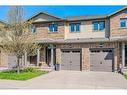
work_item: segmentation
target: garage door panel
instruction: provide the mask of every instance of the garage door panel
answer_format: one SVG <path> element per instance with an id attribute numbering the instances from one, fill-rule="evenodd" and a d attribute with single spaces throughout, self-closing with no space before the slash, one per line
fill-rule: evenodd
<path id="1" fill-rule="evenodd" d="M 113 62 L 113 51 L 110 49 L 99 49 L 101 50 L 97 49 L 98 50 L 95 49 L 93 50 L 91 50 L 90 59 L 90 70 L 93 71 L 108 71 L 112 72 Z M 98 51 L 100 52 L 95 52 Z"/>
<path id="2" fill-rule="evenodd" d="M 61 68 L 64 70 L 69 70 L 68 64 L 69 60 L 70 60 L 69 55 L 70 52 L 66 51 L 63 51 L 62 56 L 61 54 L 62 60 L 61 59 L 62 63 L 63 63 L 65 64 L 61 64 Z"/>
<path id="3" fill-rule="evenodd" d="M 68 52 L 65 51 L 67 50 L 63 51 L 62 52 L 62 60 L 61 69 L 64 70 L 78 70 L 79 72 L 80 68 L 80 50 L 68 50 Z"/>
<path id="4" fill-rule="evenodd" d="M 72 66 L 71 65 L 70 70 L 78 70 L 79 71 L 80 69 L 80 65 L 76 65 L 78 66 Z"/>
<path id="5" fill-rule="evenodd" d="M 65 65 L 61 65 L 61 67 L 63 70 L 67 70 L 68 68 L 69 67 Z"/>

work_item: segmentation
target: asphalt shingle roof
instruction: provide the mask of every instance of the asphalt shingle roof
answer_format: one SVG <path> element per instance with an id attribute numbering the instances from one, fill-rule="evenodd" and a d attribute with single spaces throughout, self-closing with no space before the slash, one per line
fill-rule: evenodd
<path id="1" fill-rule="evenodd" d="M 86 20 L 99 19 L 103 19 L 109 17 L 106 15 L 93 15 L 87 16 L 89 15 L 85 16 L 78 16 L 66 17 L 67 20 L 70 21 L 82 20 Z"/>

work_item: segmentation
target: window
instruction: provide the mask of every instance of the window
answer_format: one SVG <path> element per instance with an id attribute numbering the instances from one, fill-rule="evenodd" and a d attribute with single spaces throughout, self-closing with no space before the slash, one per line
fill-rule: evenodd
<path id="1" fill-rule="evenodd" d="M 98 22 L 94 22 L 93 24 L 94 26 L 94 30 L 96 30 L 94 31 L 99 30 L 98 27 Z"/>
<path id="2" fill-rule="evenodd" d="M 31 25 L 29 28 L 31 32 L 35 33 L 36 32 L 36 28 L 35 25 Z"/>
<path id="3" fill-rule="evenodd" d="M 54 24 L 54 32 L 57 32 L 58 28 L 58 25 L 56 24 Z"/>
<path id="4" fill-rule="evenodd" d="M 57 32 L 58 30 L 58 24 L 50 24 L 49 27 L 49 31 L 52 32 Z"/>
<path id="5" fill-rule="evenodd" d="M 73 32 L 80 32 L 80 23 L 70 23 L 70 31 Z"/>
<path id="6" fill-rule="evenodd" d="M 80 31 L 80 23 L 77 23 L 76 26 L 76 31 Z"/>
<path id="7" fill-rule="evenodd" d="M 99 30 L 104 30 L 105 26 L 105 23 L 104 22 L 100 22 L 99 25 Z"/>
<path id="8" fill-rule="evenodd" d="M 53 25 L 51 23 L 49 26 L 49 31 L 52 32 L 53 32 Z"/>
<path id="9" fill-rule="evenodd" d="M 93 30 L 96 31 L 104 30 L 105 28 L 105 22 L 103 21 L 94 21 L 93 24 Z"/>
<path id="10" fill-rule="evenodd" d="M 71 32 L 74 32 L 75 30 L 75 26 L 72 22 L 70 25 L 71 29 Z"/>
<path id="11" fill-rule="evenodd" d="M 127 19 L 120 19 L 120 27 L 122 28 L 126 27 L 126 25 Z"/>

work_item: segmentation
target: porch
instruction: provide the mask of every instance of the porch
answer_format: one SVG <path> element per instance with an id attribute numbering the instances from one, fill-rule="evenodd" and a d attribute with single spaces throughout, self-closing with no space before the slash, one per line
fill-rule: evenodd
<path id="1" fill-rule="evenodd" d="M 123 72 L 127 72 L 127 43 L 126 42 L 122 42 L 121 47 L 121 58 L 122 62 L 121 67 Z"/>
<path id="2" fill-rule="evenodd" d="M 25 64 L 27 64 L 27 66 L 32 66 L 41 67 L 41 69 L 50 70 L 54 70 L 55 68 L 54 69 L 54 65 L 56 62 L 56 52 L 55 45 L 54 47 L 51 43 L 51 45 L 47 45 L 47 46 L 40 48 L 42 49 L 37 49 L 37 55 L 31 56 L 27 56 L 27 52 L 25 55 L 25 61 L 26 59 Z"/>

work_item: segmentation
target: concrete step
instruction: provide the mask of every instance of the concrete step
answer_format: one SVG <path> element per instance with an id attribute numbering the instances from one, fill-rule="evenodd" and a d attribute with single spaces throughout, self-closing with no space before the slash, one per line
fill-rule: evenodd
<path id="1" fill-rule="evenodd" d="M 52 71 L 55 70 L 51 67 L 43 66 L 39 69 L 46 71 Z"/>
<path id="2" fill-rule="evenodd" d="M 123 68 L 122 70 L 125 74 L 127 72 L 127 68 Z"/>
<path id="3" fill-rule="evenodd" d="M 10 69 L 6 66 L 0 66 L 0 71 L 4 71 Z"/>

